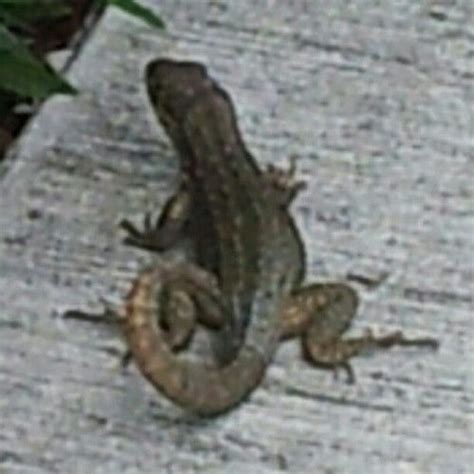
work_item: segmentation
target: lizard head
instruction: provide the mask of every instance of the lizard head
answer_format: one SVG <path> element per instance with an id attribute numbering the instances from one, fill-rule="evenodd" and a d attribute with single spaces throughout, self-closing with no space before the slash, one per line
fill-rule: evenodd
<path id="1" fill-rule="evenodd" d="M 165 59 L 156 59 L 149 63 L 146 67 L 145 75 L 148 94 L 156 115 L 169 134 L 173 135 L 176 131 L 179 124 L 183 119 L 187 110 L 193 101 L 199 94 L 202 88 L 209 87 L 211 83 L 204 66 L 195 62 L 182 62 Z"/>

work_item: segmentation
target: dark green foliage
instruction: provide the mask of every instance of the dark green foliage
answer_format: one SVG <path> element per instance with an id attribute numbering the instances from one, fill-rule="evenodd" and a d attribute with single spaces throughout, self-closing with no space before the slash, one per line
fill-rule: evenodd
<path id="1" fill-rule="evenodd" d="M 32 26 L 36 21 L 55 20 L 70 13 L 70 8 L 62 0 L 0 0 L 0 92 L 14 93 L 21 97 L 41 100 L 55 93 L 73 94 L 77 91 L 46 63 L 32 54 L 28 46 L 32 36 Z M 134 0 L 97 0 L 107 5 L 112 5 L 144 21 L 154 27 L 163 28 L 164 24 L 161 19 L 150 10 L 140 5 Z"/>

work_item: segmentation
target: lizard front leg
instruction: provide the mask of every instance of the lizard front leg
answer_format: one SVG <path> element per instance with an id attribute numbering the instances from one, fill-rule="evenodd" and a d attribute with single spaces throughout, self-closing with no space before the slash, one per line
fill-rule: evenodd
<path id="1" fill-rule="evenodd" d="M 151 217 L 149 212 L 145 214 L 143 224 L 143 230 L 139 230 L 136 226 L 127 219 L 123 219 L 119 225 L 127 234 L 124 240 L 125 244 L 145 249 L 150 251 L 159 252 L 169 249 L 174 245 L 183 237 L 189 218 L 191 210 L 191 195 L 184 180 L 179 189 L 166 203 L 160 215 L 153 225 Z"/>
<path id="2" fill-rule="evenodd" d="M 422 346 L 429 347 L 434 349 L 438 347 L 438 341 L 430 338 L 408 338 L 400 331 L 395 331 L 383 336 L 375 337 L 370 329 L 363 335 L 359 337 L 342 338 L 344 332 L 349 328 L 358 307 L 358 299 L 354 290 L 345 284 L 333 283 L 314 284 L 297 291 L 285 302 L 281 317 L 281 333 L 283 339 L 301 335 L 303 354 L 306 360 L 318 367 L 336 369 L 340 367 L 346 370 L 349 383 L 355 380 L 353 371 L 349 362 L 351 358 L 367 350 L 378 348 L 386 349 L 396 345 L 409 346 Z"/>
<path id="3" fill-rule="evenodd" d="M 304 181 L 295 179 L 296 171 L 296 163 L 297 157 L 293 155 L 289 159 L 290 163 L 288 169 L 284 169 L 277 167 L 272 164 L 268 165 L 266 169 L 262 174 L 265 184 L 277 201 L 279 205 L 285 208 L 289 206 L 299 192 L 307 187 Z"/>

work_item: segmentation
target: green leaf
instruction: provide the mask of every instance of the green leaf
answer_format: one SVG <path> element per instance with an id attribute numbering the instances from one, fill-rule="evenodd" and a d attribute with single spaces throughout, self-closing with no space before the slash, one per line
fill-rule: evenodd
<path id="1" fill-rule="evenodd" d="M 0 88 L 14 92 L 21 96 L 39 99 L 43 99 L 54 93 L 75 94 L 76 90 L 64 80 L 53 70 L 48 65 L 44 64 L 33 56 L 22 42 L 18 41 L 6 28 L 0 25 L 0 63 L 2 66 L 0 69 Z"/>
<path id="2" fill-rule="evenodd" d="M 166 27 L 162 19 L 158 16 L 151 10 L 139 4 L 134 0 L 104 0 L 107 4 L 115 6 L 120 9 L 144 21 L 151 26 L 163 29 Z"/>

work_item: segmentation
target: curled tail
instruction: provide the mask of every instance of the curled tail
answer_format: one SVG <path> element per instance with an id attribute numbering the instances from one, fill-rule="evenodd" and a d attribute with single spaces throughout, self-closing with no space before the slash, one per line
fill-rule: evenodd
<path id="1" fill-rule="evenodd" d="M 200 416 L 213 416 L 228 410 L 240 402 L 258 385 L 264 374 L 268 362 L 262 355 L 258 348 L 248 344 L 243 345 L 235 359 L 225 366 L 220 367 L 199 361 L 183 360 L 172 351 L 158 322 L 159 303 L 157 295 L 167 280 L 171 278 L 171 267 L 159 266 L 141 273 L 135 281 L 126 301 L 124 328 L 125 335 L 129 348 L 140 371 L 156 388 L 181 407 Z M 202 272 L 196 279 L 209 278 L 206 273 L 193 267 L 195 274 Z M 186 273 L 187 278 L 193 280 L 186 269 L 181 273 Z"/>

